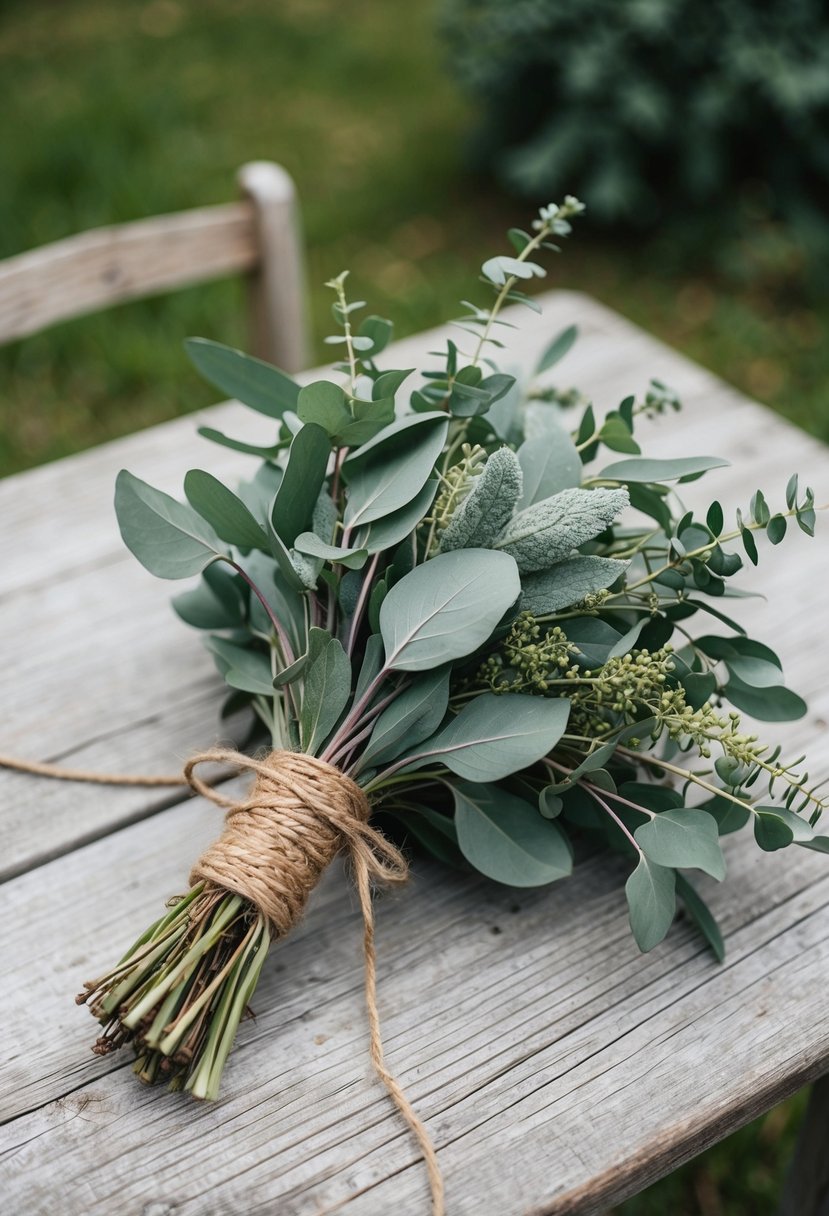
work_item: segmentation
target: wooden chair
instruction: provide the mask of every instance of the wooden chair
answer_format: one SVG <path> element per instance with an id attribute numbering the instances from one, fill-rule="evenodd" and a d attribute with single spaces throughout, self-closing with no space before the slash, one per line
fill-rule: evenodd
<path id="1" fill-rule="evenodd" d="M 245 164 L 237 174 L 242 197 L 239 201 L 90 230 L 0 262 L 0 345 L 22 338 L 62 321 L 120 303 L 240 272 L 248 276 L 253 353 L 293 373 L 308 365 L 303 262 L 294 182 L 285 170 L 269 161 Z"/>

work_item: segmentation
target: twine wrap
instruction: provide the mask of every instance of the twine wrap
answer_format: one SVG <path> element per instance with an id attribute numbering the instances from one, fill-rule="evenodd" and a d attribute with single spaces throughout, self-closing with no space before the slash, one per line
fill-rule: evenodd
<path id="1" fill-rule="evenodd" d="M 443 1181 L 432 1140 L 395 1077 L 385 1064 L 376 996 L 376 961 L 371 883 L 403 883 L 408 875 L 408 865 L 401 852 L 369 823 L 370 807 L 365 793 L 346 774 L 321 759 L 300 753 L 273 750 L 261 762 L 232 750 L 216 749 L 190 758 L 183 774 L 194 791 L 227 809 L 225 828 L 220 838 L 204 852 L 190 873 L 191 885 L 203 880 L 250 899 L 280 937 L 286 935 L 300 918 L 309 896 L 327 866 L 339 852 L 346 851 L 352 866 L 364 924 L 365 997 L 370 1031 L 370 1054 L 375 1071 L 419 1144 L 429 1175 L 433 1216 L 444 1216 Z M 196 765 L 208 762 L 234 765 L 257 774 L 250 798 L 240 802 L 224 797 L 195 774 Z"/>
<path id="2" fill-rule="evenodd" d="M 192 757 L 185 766 L 184 775 L 194 791 L 227 809 L 224 832 L 199 858 L 190 874 L 191 886 L 203 880 L 245 897 L 259 909 L 278 936 L 285 936 L 300 919 L 309 895 L 332 860 L 341 850 L 348 853 L 357 876 L 364 870 L 370 880 L 385 884 L 401 883 L 407 879 L 408 865 L 400 851 L 368 823 L 371 808 L 362 789 L 342 772 L 321 759 L 299 753 L 274 751 L 259 762 L 237 752 L 218 749 Z M 195 766 L 207 762 L 230 764 L 253 771 L 257 778 L 249 799 L 237 802 L 221 795 L 195 775 Z"/>

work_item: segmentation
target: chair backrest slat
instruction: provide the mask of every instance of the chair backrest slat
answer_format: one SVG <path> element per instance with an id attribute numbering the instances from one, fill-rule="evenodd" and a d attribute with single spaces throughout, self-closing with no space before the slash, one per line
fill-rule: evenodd
<path id="1" fill-rule="evenodd" d="M 22 338 L 57 322 L 128 300 L 243 271 L 254 271 L 261 259 L 254 203 L 244 201 L 155 217 L 127 224 L 88 231 L 0 262 L 0 344 Z"/>

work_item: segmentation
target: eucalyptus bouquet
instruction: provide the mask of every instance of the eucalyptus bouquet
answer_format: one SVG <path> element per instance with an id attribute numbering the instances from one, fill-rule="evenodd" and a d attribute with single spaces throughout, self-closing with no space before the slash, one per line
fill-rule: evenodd
<path id="1" fill-rule="evenodd" d="M 180 618 L 201 630 L 230 691 L 228 710 L 248 704 L 268 733 L 268 753 L 249 763 L 259 778 L 252 798 L 231 807 L 227 833 L 196 866 L 190 887 L 108 975 L 89 983 L 81 996 L 104 1026 L 96 1051 L 134 1043 L 139 1077 L 213 1098 L 239 1022 L 249 1005 L 271 936 L 288 931 L 325 864 L 341 848 L 351 849 L 366 899 L 370 878 L 401 878 L 405 868 L 398 850 L 367 821 L 376 811 L 443 861 L 516 887 L 548 884 L 568 876 L 579 841 L 621 852 L 631 865 L 625 888 L 633 937 L 645 952 L 665 937 L 679 898 L 719 958 L 723 942 L 714 920 L 685 870 L 725 876 L 720 837 L 751 823 L 759 847 L 772 851 L 791 844 L 828 850 L 813 828 L 824 805 L 805 773 L 741 725 L 740 712 L 769 720 L 798 718 L 806 705 L 783 685 L 779 658 L 722 610 L 743 560 L 758 561 L 757 533 L 778 545 L 792 522 L 811 535 L 815 520 L 813 493 L 791 478 L 779 511 L 758 491 L 730 528 L 716 500 L 703 515 L 685 509 L 678 488 L 727 462 L 712 455 L 644 458 L 633 433 L 638 417 L 670 414 L 680 403 L 665 385 L 652 381 L 642 400 L 629 396 L 600 420 L 581 395 L 538 385 L 576 338 L 572 328 L 556 336 L 525 383 L 496 367 L 506 303 L 538 308 L 521 287 L 546 273 L 535 259 L 567 233 L 582 204 L 569 198 L 541 210 L 530 231 L 510 230 L 514 253 L 485 261 L 481 277 L 494 296 L 489 308 L 468 303 L 453 340 L 427 369 L 390 369 L 378 365 L 393 326 L 347 298 L 345 273 L 332 281 L 338 376 L 301 385 L 276 368 L 211 341 L 191 340 L 189 356 L 211 383 L 273 421 L 273 443 L 261 448 L 205 428 L 201 434 L 260 461 L 250 480 L 231 490 L 205 470 L 186 474 L 183 504 L 122 471 L 114 503 L 125 543 L 150 572 L 169 580 L 201 575 L 201 583 L 173 600 Z M 697 614 L 712 619 L 714 632 L 688 629 Z"/>

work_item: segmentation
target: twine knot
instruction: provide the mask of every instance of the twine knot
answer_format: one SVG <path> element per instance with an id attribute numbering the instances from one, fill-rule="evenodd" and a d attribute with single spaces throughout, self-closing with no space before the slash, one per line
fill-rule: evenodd
<path id="1" fill-rule="evenodd" d="M 279 936 L 284 936 L 298 923 L 311 892 L 328 865 L 342 850 L 349 855 L 359 887 L 359 874 L 380 885 L 406 881 L 409 866 L 401 852 L 369 823 L 370 807 L 365 793 L 350 777 L 321 759 L 300 753 L 275 750 L 259 761 L 232 750 L 215 749 L 190 758 L 183 773 L 194 791 L 227 809 L 224 832 L 202 855 L 189 874 L 192 886 L 203 880 L 239 894 L 254 904 Z M 206 762 L 230 764 L 256 773 L 256 781 L 250 796 L 241 802 L 226 798 L 195 775 L 196 766 Z"/>

